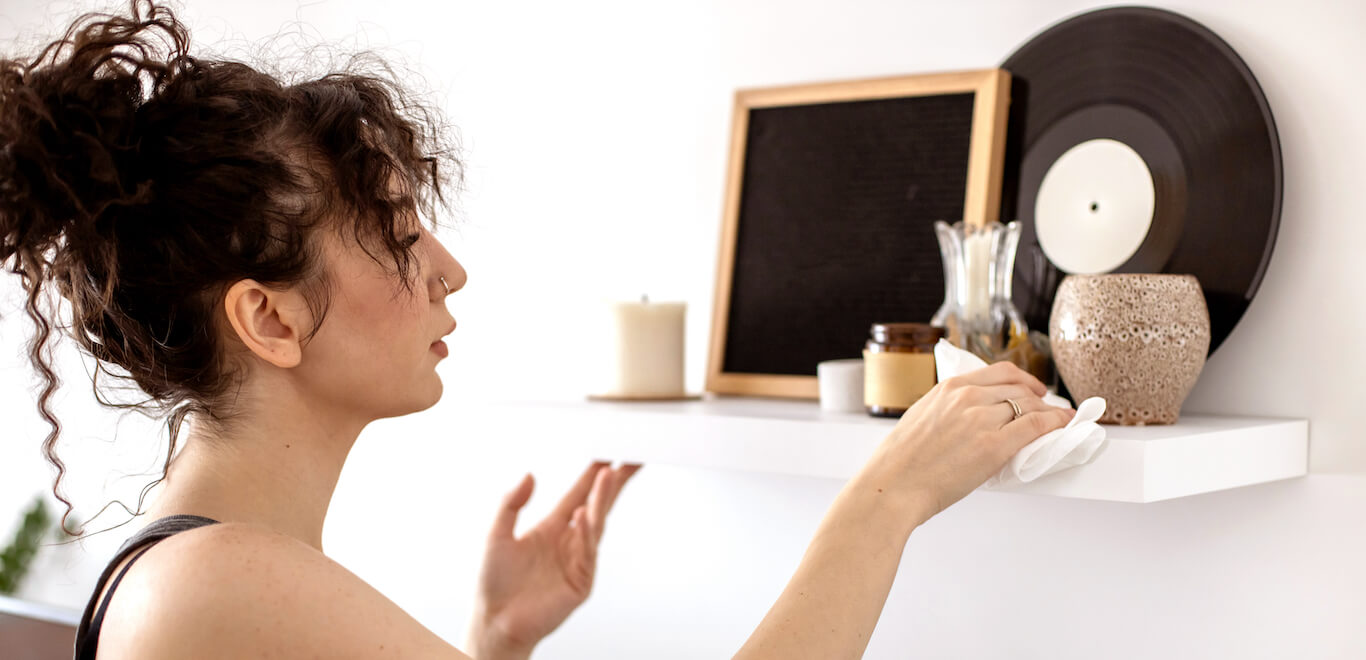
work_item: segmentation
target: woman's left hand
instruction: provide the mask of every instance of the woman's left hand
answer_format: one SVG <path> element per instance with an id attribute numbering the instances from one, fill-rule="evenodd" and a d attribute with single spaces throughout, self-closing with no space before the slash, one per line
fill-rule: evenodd
<path id="1" fill-rule="evenodd" d="M 480 577 L 475 611 L 465 652 L 480 660 L 499 658 L 527 658 L 536 644 L 556 628 L 589 596 L 595 575 L 597 550 L 608 514 L 625 482 L 642 466 L 628 464 L 614 469 L 606 462 L 593 463 L 548 516 L 518 539 L 514 534 L 518 513 L 531 497 L 535 480 L 529 473 L 504 500 L 490 533 Z"/>

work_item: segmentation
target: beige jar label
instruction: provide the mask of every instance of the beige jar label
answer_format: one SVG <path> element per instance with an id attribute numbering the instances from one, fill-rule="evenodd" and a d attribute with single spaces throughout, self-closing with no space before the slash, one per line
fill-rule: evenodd
<path id="1" fill-rule="evenodd" d="M 930 353 L 871 352 L 865 349 L 863 353 L 865 368 L 865 405 L 896 409 L 908 408 L 937 384 L 934 355 Z"/>

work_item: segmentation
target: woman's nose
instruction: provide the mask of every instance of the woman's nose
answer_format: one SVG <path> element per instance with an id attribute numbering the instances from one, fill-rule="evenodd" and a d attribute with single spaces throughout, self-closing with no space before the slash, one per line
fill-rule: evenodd
<path id="1" fill-rule="evenodd" d="M 433 274 L 436 280 L 435 290 L 439 300 L 464 287 L 467 281 L 467 273 L 461 264 L 439 242 L 434 240 L 436 247 L 433 251 Z"/>

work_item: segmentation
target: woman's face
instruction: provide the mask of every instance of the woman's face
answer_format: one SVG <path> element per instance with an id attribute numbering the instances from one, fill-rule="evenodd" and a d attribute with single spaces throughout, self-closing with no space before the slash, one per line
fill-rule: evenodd
<path id="1" fill-rule="evenodd" d="M 391 268 L 386 271 L 349 238 L 324 230 L 324 252 L 332 285 L 331 302 L 319 332 L 303 347 L 298 376 L 304 379 L 326 409 L 336 410 L 339 414 L 363 416 L 364 421 L 407 414 L 431 407 L 441 398 L 443 386 L 434 368 L 442 356 L 436 342 L 455 329 L 456 322 L 445 306 L 448 285 L 451 293 L 465 286 L 467 275 L 462 266 L 414 216 L 405 219 L 399 237 L 415 240 L 412 291 L 405 290 Z"/>

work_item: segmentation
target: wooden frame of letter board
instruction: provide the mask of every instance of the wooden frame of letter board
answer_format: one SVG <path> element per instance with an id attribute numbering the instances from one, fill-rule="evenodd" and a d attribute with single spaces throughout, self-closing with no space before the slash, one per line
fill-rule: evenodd
<path id="1" fill-rule="evenodd" d="M 712 393 L 808 399 L 819 398 L 816 376 L 723 372 L 723 367 L 745 161 L 749 114 L 750 109 L 968 93 L 974 94 L 964 212 L 965 223 L 983 225 L 998 218 L 1010 82 L 1009 73 L 1000 69 L 982 70 L 810 84 L 736 91 L 735 96 L 722 229 L 720 240 L 705 389 Z"/>

